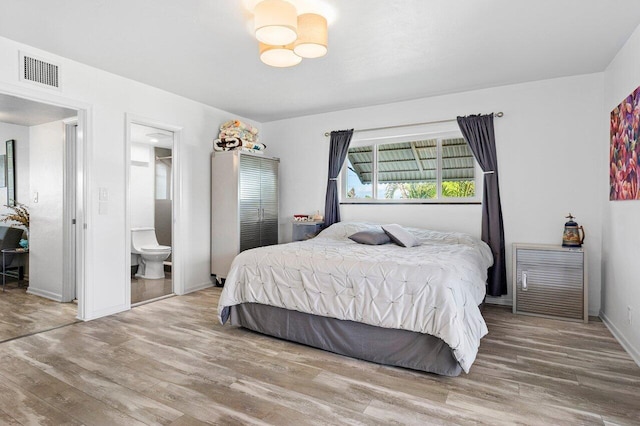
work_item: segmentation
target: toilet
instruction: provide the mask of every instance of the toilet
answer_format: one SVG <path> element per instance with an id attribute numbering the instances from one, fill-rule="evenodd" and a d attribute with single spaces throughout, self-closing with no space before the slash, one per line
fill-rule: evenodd
<path id="1" fill-rule="evenodd" d="M 154 228 L 131 228 L 131 246 L 132 254 L 140 259 L 136 277 L 147 279 L 160 279 L 165 277 L 163 261 L 168 258 L 171 253 L 171 247 L 167 246 L 163 246 L 158 244 Z"/>

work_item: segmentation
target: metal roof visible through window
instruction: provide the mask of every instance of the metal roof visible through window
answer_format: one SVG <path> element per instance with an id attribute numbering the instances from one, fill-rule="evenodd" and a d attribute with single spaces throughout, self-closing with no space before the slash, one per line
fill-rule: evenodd
<path id="1" fill-rule="evenodd" d="M 378 183 L 432 182 L 436 182 L 437 176 L 437 139 L 415 141 L 378 145 Z M 467 144 L 463 138 L 442 139 L 442 180 L 446 181 L 473 180 L 475 167 L 473 155 Z M 366 184 L 371 183 L 373 170 L 373 146 L 368 146 L 350 148 L 348 152 L 349 167 L 356 173 L 361 183 Z"/>

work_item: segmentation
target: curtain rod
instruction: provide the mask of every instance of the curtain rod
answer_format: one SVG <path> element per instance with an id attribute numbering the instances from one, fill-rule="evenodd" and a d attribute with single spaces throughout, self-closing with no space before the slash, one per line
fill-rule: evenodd
<path id="1" fill-rule="evenodd" d="M 358 132 L 371 131 L 390 129 L 398 128 L 415 126 L 433 124 L 437 124 L 457 121 L 457 119 L 447 119 L 445 120 L 441 120 L 425 122 L 419 123 L 405 124 L 389 126 L 374 128 L 360 129 L 354 130 L 354 133 Z M 504 112 L 498 112 L 493 115 L 498 118 L 503 117 Z M 330 136 L 330 132 L 325 132 L 324 135 L 326 137 Z"/>

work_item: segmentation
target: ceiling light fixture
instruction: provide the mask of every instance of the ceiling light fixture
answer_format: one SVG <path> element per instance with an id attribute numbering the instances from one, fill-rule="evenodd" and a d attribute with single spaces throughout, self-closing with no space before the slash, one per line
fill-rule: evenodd
<path id="1" fill-rule="evenodd" d="M 284 0 L 264 0 L 256 5 L 254 13 L 254 17 L 255 35 L 258 41 L 266 44 L 275 45 L 286 45 L 295 41 L 297 37 L 297 12 L 295 6 Z"/>
<path id="2" fill-rule="evenodd" d="M 254 11 L 254 21 L 255 35 L 259 43 L 259 54 L 262 62 L 273 67 L 290 67 L 299 64 L 303 58 L 318 58 L 327 54 L 328 36 L 327 20 L 324 16 L 314 13 L 304 13 L 298 16 L 296 8 L 292 3 L 284 0 L 263 0 L 256 4 Z"/>
<path id="3" fill-rule="evenodd" d="M 298 37 L 295 42 L 294 49 L 295 54 L 303 58 L 318 58 L 324 56 L 327 52 L 328 33 L 327 24 L 327 20 L 321 15 L 309 13 L 298 16 Z"/>
<path id="4" fill-rule="evenodd" d="M 295 54 L 293 48 L 293 43 L 285 46 L 276 46 L 263 43 L 259 43 L 260 57 L 262 62 L 268 65 L 281 68 L 294 66 L 298 64 L 302 61 L 302 57 Z"/>

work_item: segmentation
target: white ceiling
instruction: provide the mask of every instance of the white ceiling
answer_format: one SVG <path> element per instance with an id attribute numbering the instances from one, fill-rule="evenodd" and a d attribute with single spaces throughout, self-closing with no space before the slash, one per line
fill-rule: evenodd
<path id="1" fill-rule="evenodd" d="M 144 144 L 167 148 L 171 149 L 173 146 L 173 132 L 142 125 L 136 123 L 132 123 L 130 128 L 131 130 L 131 137 L 130 135 L 131 142 L 135 143 Z"/>
<path id="2" fill-rule="evenodd" d="M 77 116 L 77 111 L 65 108 L 45 104 L 3 94 L 0 93 L 0 122 L 25 126 L 32 126 L 64 119 Z"/>
<path id="3" fill-rule="evenodd" d="M 257 44 L 250 31 L 251 15 L 245 7 L 251 0 L 2 0 L 0 35 L 84 63 L 188 97 L 219 108 L 262 122 L 303 115 L 556 77 L 603 71 L 640 22 L 640 0 L 304 0 L 307 5 L 329 8 L 329 55 L 288 69 L 270 68 L 259 61 Z"/>

